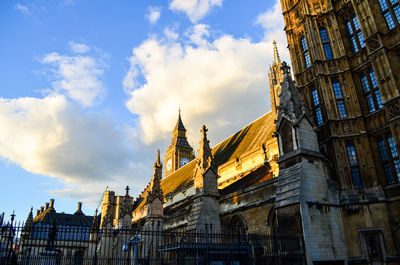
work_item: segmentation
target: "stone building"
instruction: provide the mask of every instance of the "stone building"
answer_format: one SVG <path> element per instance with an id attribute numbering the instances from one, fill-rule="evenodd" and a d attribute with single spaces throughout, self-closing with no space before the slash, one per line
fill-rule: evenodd
<path id="1" fill-rule="evenodd" d="M 295 78 L 299 91 L 315 121 L 320 153 L 328 158 L 328 176 L 338 188 L 339 200 L 337 204 L 319 206 L 332 210 L 339 207 L 342 216 L 348 261 L 379 264 L 390 261 L 397 252 L 397 258 L 400 250 L 400 162 L 399 154 L 400 134 L 400 26 L 400 10 L 399 1 L 380 0 L 376 1 L 329 1 L 281 0 L 287 38 Z"/>
<path id="2" fill-rule="evenodd" d="M 75 265 L 79 265 L 83 263 L 84 254 L 89 244 L 90 229 L 93 223 L 94 217 L 85 215 L 82 211 L 82 203 L 79 201 L 77 210 L 73 214 L 69 214 L 62 212 L 57 212 L 54 206 L 54 198 L 49 201 L 37 211 L 34 217 L 32 207 L 22 230 L 21 227 L 16 227 L 18 234 L 20 233 L 18 245 L 19 258 L 18 260 L 20 264 L 39 264 L 38 258 L 36 258 L 36 263 L 32 257 L 40 257 L 49 264 L 60 264 L 62 260 L 73 260 Z"/>

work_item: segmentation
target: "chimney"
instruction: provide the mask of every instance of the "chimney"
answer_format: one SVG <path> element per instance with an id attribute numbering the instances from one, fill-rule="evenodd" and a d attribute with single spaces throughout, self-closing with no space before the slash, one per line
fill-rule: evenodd
<path id="1" fill-rule="evenodd" d="M 50 208 L 52 208 L 53 210 L 54 206 L 54 199 L 50 199 Z"/>
<path id="2" fill-rule="evenodd" d="M 39 208 L 38 210 L 37 208 L 36 216 L 39 216 L 40 212 Z"/>
<path id="3" fill-rule="evenodd" d="M 49 207 L 49 203 L 47 201 L 45 204 L 45 209 L 46 211 Z"/>
<path id="4" fill-rule="evenodd" d="M 78 202 L 78 208 L 75 213 L 76 214 L 83 214 L 82 209 L 82 202 Z"/>
<path id="5" fill-rule="evenodd" d="M 45 207 L 41 206 L 40 211 L 40 213 L 43 213 L 44 212 L 44 208 Z"/>

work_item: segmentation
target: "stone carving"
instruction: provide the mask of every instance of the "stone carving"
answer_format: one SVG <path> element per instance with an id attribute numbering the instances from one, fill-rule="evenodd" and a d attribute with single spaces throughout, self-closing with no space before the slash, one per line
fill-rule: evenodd
<path id="1" fill-rule="evenodd" d="M 381 45 L 377 37 L 378 36 L 373 36 L 375 37 L 371 37 L 368 41 L 368 46 L 370 50 L 370 52 L 372 52 L 378 49 Z"/>
<path id="2" fill-rule="evenodd" d="M 387 107 L 387 111 L 389 119 L 389 120 L 392 119 L 400 117 L 400 100 L 398 99 L 392 101 L 386 105 Z"/>

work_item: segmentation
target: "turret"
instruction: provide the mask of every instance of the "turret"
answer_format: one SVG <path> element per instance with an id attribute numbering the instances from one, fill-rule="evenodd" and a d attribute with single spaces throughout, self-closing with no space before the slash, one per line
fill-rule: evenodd
<path id="1" fill-rule="evenodd" d="M 186 130 L 183 124 L 181 116 L 181 112 L 179 108 L 178 119 L 172 133 L 172 140 L 170 145 L 166 152 L 165 157 L 164 163 L 165 171 L 165 177 L 169 175 L 192 160 L 194 157 L 193 149 L 188 142 L 186 135 Z"/>
<path id="2" fill-rule="evenodd" d="M 270 98 L 271 102 L 271 110 L 275 113 L 277 113 L 279 104 L 279 96 L 281 92 L 281 82 L 283 82 L 283 73 L 281 68 L 282 64 L 280 58 L 276 42 L 274 39 L 273 43 L 273 47 L 274 59 L 273 63 L 269 67 L 268 75 L 269 79 Z"/>

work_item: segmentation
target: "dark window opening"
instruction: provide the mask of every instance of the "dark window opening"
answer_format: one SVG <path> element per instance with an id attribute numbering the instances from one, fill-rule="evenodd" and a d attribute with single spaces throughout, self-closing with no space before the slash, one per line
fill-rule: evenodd
<path id="1" fill-rule="evenodd" d="M 346 18 L 345 25 L 346 30 L 348 39 L 353 53 L 355 53 L 359 51 L 366 46 L 362 32 L 357 18 L 356 15 L 352 14 Z"/>
<path id="2" fill-rule="evenodd" d="M 363 187 L 361 178 L 360 169 L 358 162 L 356 151 L 353 142 L 348 142 L 346 145 L 346 149 L 352 177 L 353 181 L 353 185 L 355 189 L 362 189 L 362 187 Z"/>
<path id="3" fill-rule="evenodd" d="M 329 60 L 333 59 L 333 56 L 331 47 L 328 34 L 326 29 L 324 28 L 320 28 L 319 31 L 322 44 L 325 56 L 326 59 Z"/>
<path id="4" fill-rule="evenodd" d="M 316 88 L 312 88 L 312 93 L 313 105 L 314 113 L 317 124 L 317 125 L 321 125 L 323 123 L 323 119 L 322 114 L 320 102 L 317 89 Z"/>
<path id="5" fill-rule="evenodd" d="M 369 112 L 371 113 L 383 108 L 384 107 L 383 102 L 383 100 L 380 92 L 374 71 L 370 68 L 367 74 L 361 74 L 360 80 L 362 87 L 365 99 L 368 109 Z"/>
<path id="6" fill-rule="evenodd" d="M 334 95 L 336 99 L 336 103 L 338 111 L 339 116 L 341 119 L 346 118 L 347 118 L 347 112 L 345 104 L 341 86 L 339 82 L 335 79 L 333 79 L 332 82 L 332 84 Z"/>
<path id="7" fill-rule="evenodd" d="M 391 133 L 388 133 L 387 135 L 379 137 L 377 140 L 377 144 L 381 160 L 383 170 L 385 175 L 386 181 L 388 185 L 400 182 L 400 161 L 398 151 L 393 137 Z"/>
<path id="8" fill-rule="evenodd" d="M 302 36 L 300 40 L 301 47 L 305 64 L 307 68 L 311 67 L 311 62 L 310 55 L 308 50 L 308 46 L 306 40 L 304 36 Z"/>

